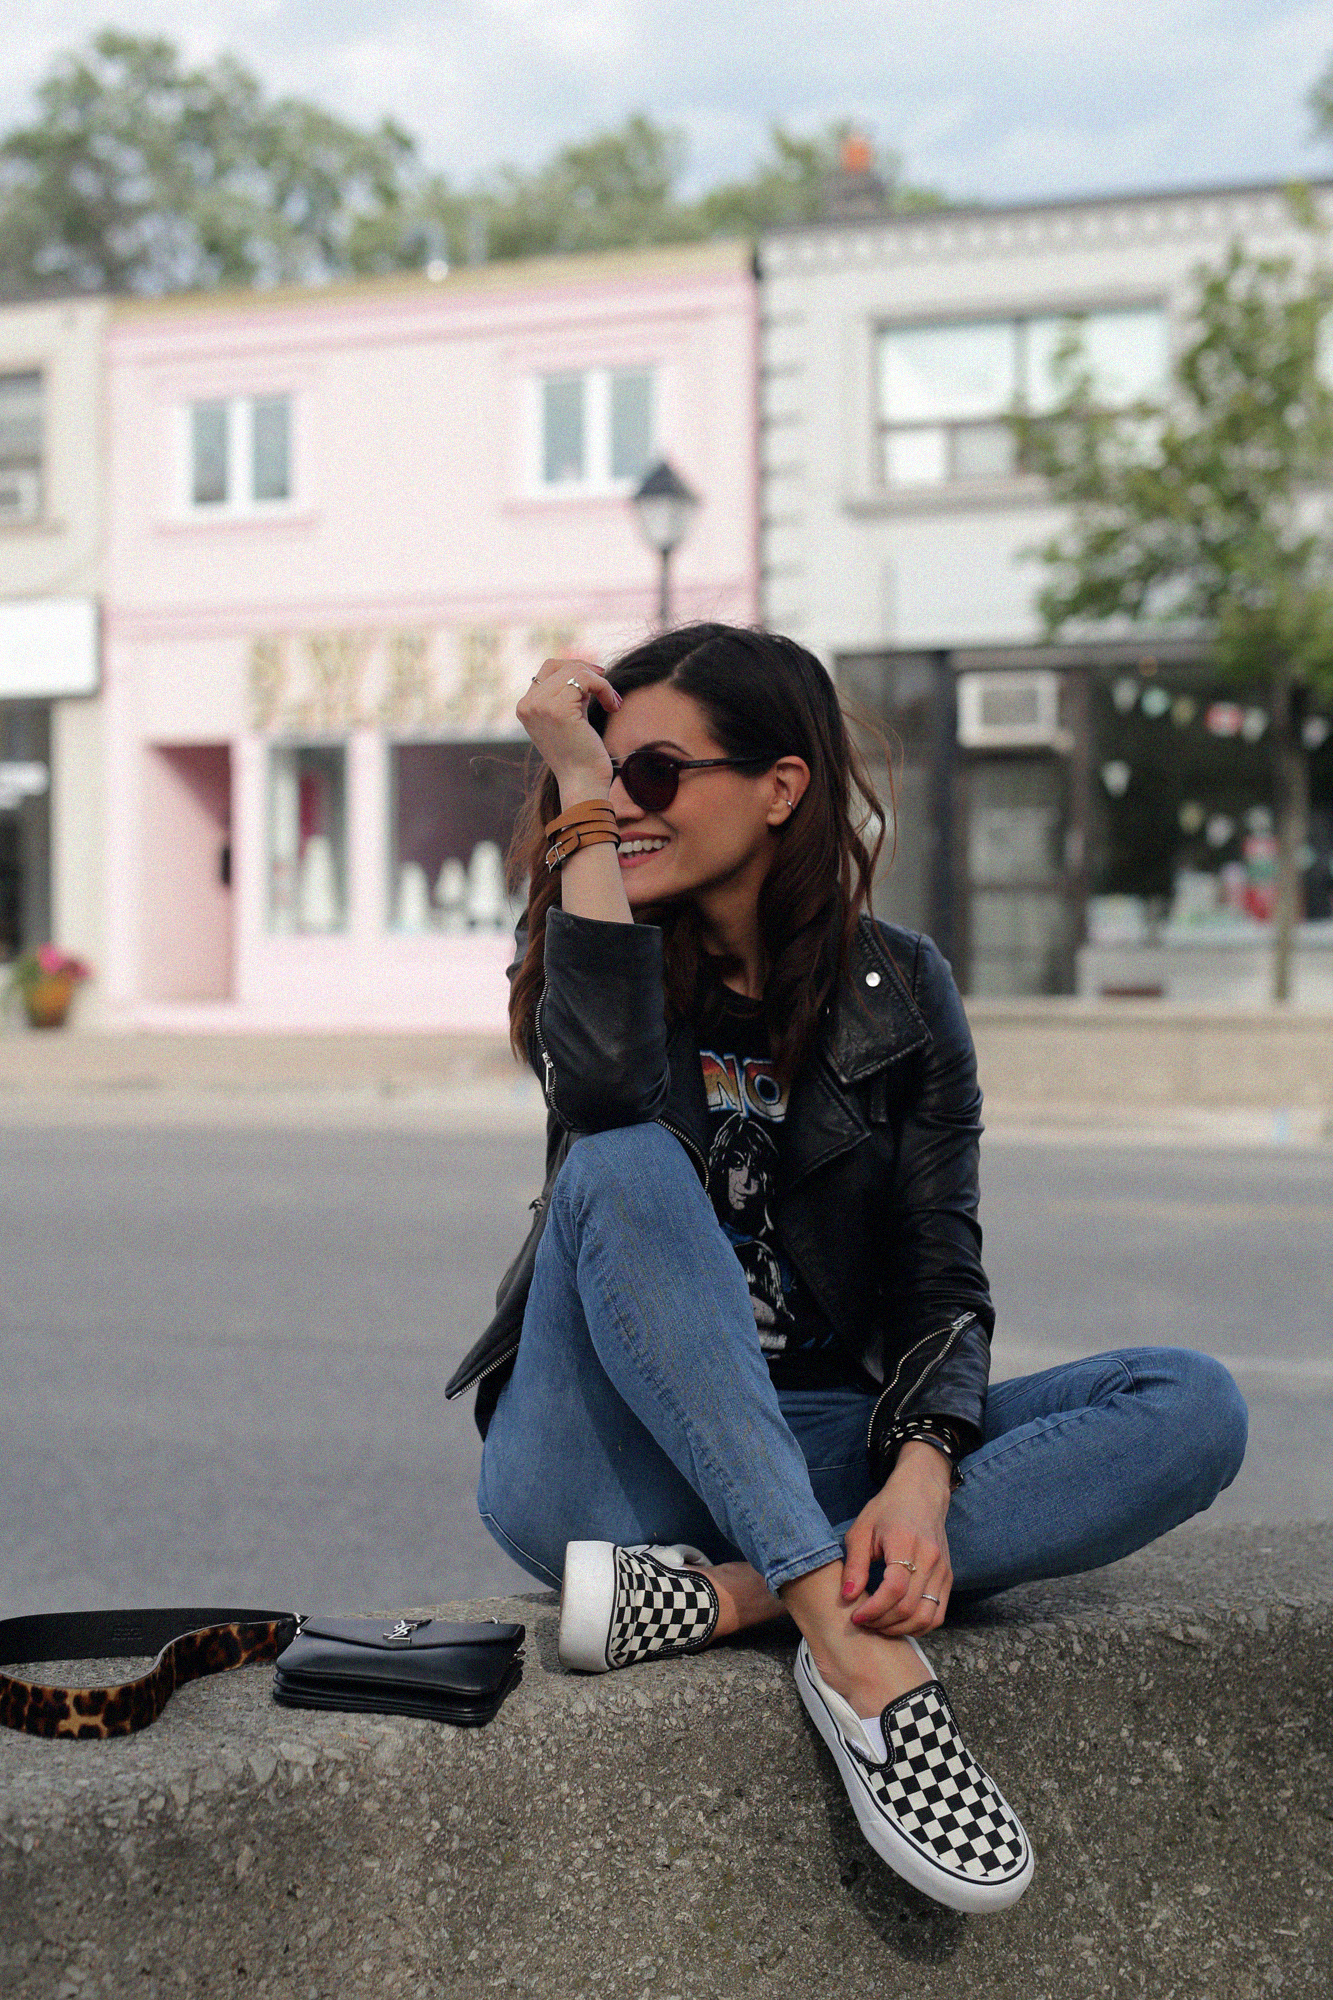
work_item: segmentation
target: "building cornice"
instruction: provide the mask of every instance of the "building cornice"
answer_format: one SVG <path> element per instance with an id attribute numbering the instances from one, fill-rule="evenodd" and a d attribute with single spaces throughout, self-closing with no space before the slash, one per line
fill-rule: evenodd
<path id="1" fill-rule="evenodd" d="M 554 257 L 536 256 L 451 268 L 436 280 L 417 270 L 315 284 L 180 292 L 152 297 L 119 295 L 109 301 L 113 329 L 230 316 L 249 318 L 346 306 L 427 307 L 484 300 L 523 301 L 557 292 L 595 293 L 635 287 L 752 277 L 753 253 L 749 242 L 730 238 L 710 242 L 629 248 Z"/>
<path id="2" fill-rule="evenodd" d="M 1293 235 L 1297 229 L 1286 185 L 1260 185 L 1078 198 L 997 208 L 974 207 L 912 212 L 877 219 L 788 226 L 765 234 L 760 245 L 760 262 L 764 278 L 815 271 L 1047 251 L 1092 250 L 1213 238 Z M 1333 180 L 1305 183 L 1325 214 L 1333 217 Z"/>

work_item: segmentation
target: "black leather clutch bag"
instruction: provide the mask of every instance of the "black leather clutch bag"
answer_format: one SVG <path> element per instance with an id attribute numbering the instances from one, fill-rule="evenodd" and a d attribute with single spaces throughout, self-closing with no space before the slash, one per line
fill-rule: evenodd
<path id="1" fill-rule="evenodd" d="M 467 1725 L 489 1722 L 520 1678 L 524 1625 L 495 1621 L 463 1623 L 426 1619 L 385 1620 L 308 1618 L 278 1660 L 273 1691 L 275 1701 L 290 1706 L 402 1714 Z"/>

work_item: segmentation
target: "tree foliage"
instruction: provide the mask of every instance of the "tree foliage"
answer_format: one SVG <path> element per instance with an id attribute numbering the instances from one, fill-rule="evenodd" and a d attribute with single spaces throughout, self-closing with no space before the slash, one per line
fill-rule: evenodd
<path id="1" fill-rule="evenodd" d="M 363 270 L 398 258 L 414 144 L 390 121 L 364 133 L 310 104 L 288 98 L 268 101 L 255 77 L 229 56 L 202 68 L 186 69 L 172 43 L 106 31 L 84 53 L 61 58 L 38 90 L 38 118 L 8 134 L 0 148 L 0 277 L 10 290 L 55 282 L 86 289 L 155 291 L 321 277 L 337 270 Z"/>
<path id="2" fill-rule="evenodd" d="M 83 52 L 59 58 L 37 92 L 37 117 L 0 140 L 0 291 L 12 294 L 51 285 L 93 290 L 149 292 L 320 279 L 419 266 L 433 259 L 460 262 L 742 235 L 824 214 L 837 183 L 844 124 L 805 139 L 776 127 L 751 177 L 687 198 L 682 189 L 689 151 L 683 134 L 636 113 L 618 128 L 563 147 L 535 170 L 504 165 L 464 190 L 425 170 L 414 138 L 390 120 L 364 131 L 302 99 L 268 99 L 256 77 L 232 57 L 188 68 L 171 42 L 105 30 Z M 886 155 L 873 185 L 885 209 L 937 204 L 939 197 L 904 183 L 896 156 Z"/>
<path id="3" fill-rule="evenodd" d="M 1019 423 L 1023 449 L 1069 509 L 1068 526 L 1042 549 L 1049 577 L 1038 601 L 1049 632 L 1111 620 L 1203 632 L 1219 670 L 1232 684 L 1264 694 L 1269 706 L 1279 842 L 1279 883 L 1274 992 L 1288 996 L 1292 928 L 1299 898 L 1298 854 L 1308 831 L 1308 772 L 1299 723 L 1310 693 L 1333 699 L 1333 545 L 1330 541 L 1329 489 L 1333 482 L 1333 407 L 1327 331 L 1333 309 L 1333 277 L 1319 256 L 1308 204 L 1312 251 L 1302 259 L 1251 256 L 1236 244 L 1221 268 L 1198 272 L 1189 337 L 1176 359 L 1166 404 L 1113 414 L 1100 409 L 1074 333 L 1063 357 L 1068 393 L 1053 417 Z"/>

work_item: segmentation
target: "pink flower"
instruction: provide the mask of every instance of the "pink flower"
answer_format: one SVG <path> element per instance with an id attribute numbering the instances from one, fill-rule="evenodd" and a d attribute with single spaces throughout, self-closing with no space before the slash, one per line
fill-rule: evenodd
<path id="1" fill-rule="evenodd" d="M 37 947 L 29 956 L 39 976 L 48 977 L 64 975 L 77 983 L 90 977 L 91 968 L 86 962 L 63 951 L 50 942 Z"/>

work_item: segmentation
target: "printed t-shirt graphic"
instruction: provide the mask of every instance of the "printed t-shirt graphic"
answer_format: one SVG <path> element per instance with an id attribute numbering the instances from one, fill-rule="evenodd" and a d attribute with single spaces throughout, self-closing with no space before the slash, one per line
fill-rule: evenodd
<path id="1" fill-rule="evenodd" d="M 787 1094 L 774 1073 L 760 1005 L 727 994 L 719 1020 L 702 1035 L 701 1062 L 709 1115 L 708 1191 L 717 1217 L 744 1270 L 760 1341 L 777 1387 L 814 1389 L 857 1378 L 839 1352 L 830 1326 L 816 1309 L 786 1255 L 775 1215 L 780 1133 L 787 1109 Z"/>

